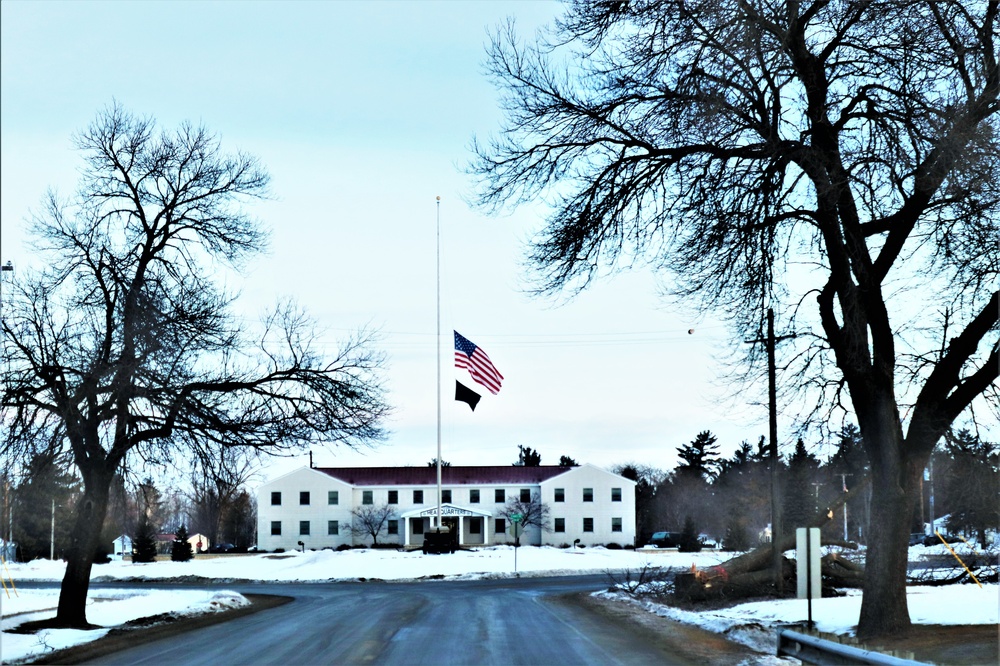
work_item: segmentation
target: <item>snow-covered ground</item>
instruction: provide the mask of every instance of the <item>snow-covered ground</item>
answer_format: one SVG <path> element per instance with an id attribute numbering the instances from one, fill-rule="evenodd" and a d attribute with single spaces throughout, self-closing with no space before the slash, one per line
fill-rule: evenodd
<path id="1" fill-rule="evenodd" d="M 93 581 L 167 581 L 195 577 L 223 581 L 320 582 L 366 579 L 407 580 L 441 576 L 464 579 L 513 576 L 515 563 L 514 548 L 500 546 L 446 555 L 431 555 L 372 549 L 196 558 L 188 563 L 159 562 L 148 564 L 117 562 L 93 567 Z M 100 638 L 112 627 L 136 618 L 164 613 L 191 614 L 244 605 L 246 600 L 235 592 L 120 590 L 91 589 L 88 611 L 89 621 L 107 628 L 93 631 L 51 630 L 32 636 L 11 635 L 7 630 L 23 622 L 53 616 L 58 591 L 19 588 L 17 594 L 0 592 L 3 634 L 0 640 L 0 658 L 5 664 L 43 652 Z M 710 567 L 731 557 L 727 552 L 678 553 L 672 549 L 608 550 L 603 548 L 571 549 L 525 547 L 517 550 L 517 572 L 522 575 L 567 575 L 629 569 L 635 572 L 645 566 L 683 569 Z M 764 651 L 773 650 L 775 625 L 806 620 L 807 612 L 805 599 L 747 603 L 721 610 L 693 612 L 642 602 L 651 612 L 716 631 Z M 926 624 L 997 624 L 1000 605 L 1000 586 L 993 584 L 909 588 L 908 601 L 912 621 Z M 846 597 L 813 600 L 813 618 L 820 630 L 849 636 L 857 622 L 861 596 L 852 590 Z M 9 581 L 60 581 L 65 564 L 39 559 L 31 563 L 9 564 L 3 576 L 9 587 Z M 911 548 L 911 560 L 947 553 L 943 546 Z M 970 547 L 961 544 L 960 556 Z"/>

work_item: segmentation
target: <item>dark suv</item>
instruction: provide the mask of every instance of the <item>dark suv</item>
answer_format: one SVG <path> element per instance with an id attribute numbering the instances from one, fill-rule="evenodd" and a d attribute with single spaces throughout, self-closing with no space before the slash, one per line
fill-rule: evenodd
<path id="1" fill-rule="evenodd" d="M 677 532 L 654 532 L 647 544 L 662 548 L 671 548 L 679 546 L 681 538 L 681 533 Z"/>

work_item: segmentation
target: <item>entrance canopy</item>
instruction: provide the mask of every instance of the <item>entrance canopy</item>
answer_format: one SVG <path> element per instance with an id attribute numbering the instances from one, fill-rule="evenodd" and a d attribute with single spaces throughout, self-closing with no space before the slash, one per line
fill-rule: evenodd
<path id="1" fill-rule="evenodd" d="M 480 509 L 476 509 L 444 503 L 441 506 L 441 515 L 452 517 L 459 516 L 482 517 L 492 517 L 493 513 Z M 437 506 L 432 507 L 421 509 L 415 509 L 400 515 L 404 519 L 420 517 L 437 517 Z"/>

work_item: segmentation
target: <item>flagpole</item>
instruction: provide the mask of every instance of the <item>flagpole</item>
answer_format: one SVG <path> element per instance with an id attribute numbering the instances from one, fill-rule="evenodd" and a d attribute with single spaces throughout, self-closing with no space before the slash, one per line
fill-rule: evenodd
<path id="1" fill-rule="evenodd" d="M 440 196 L 436 196 L 436 285 L 437 307 L 437 335 L 436 339 L 437 357 L 437 456 L 436 460 L 437 492 L 437 527 L 439 532 L 442 525 L 442 510 L 441 506 L 442 486 L 441 416 L 441 300 L 440 257 Z"/>

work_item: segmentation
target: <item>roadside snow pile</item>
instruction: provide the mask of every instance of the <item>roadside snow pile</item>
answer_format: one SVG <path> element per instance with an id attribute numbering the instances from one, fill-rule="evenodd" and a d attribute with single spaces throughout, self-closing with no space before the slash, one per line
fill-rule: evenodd
<path id="1" fill-rule="evenodd" d="M 693 611 L 666 606 L 646 597 L 635 598 L 622 592 L 598 592 L 596 596 L 633 603 L 659 616 L 702 627 L 759 651 L 768 652 L 773 650 L 776 630 L 779 625 L 803 622 L 808 618 L 808 602 L 804 599 L 792 599 L 749 602 L 722 609 Z M 997 602 L 1000 597 L 1000 584 L 983 585 L 966 584 L 941 587 L 907 587 L 907 604 L 913 624 L 946 624 L 951 625 L 996 624 L 1000 621 Z M 847 590 L 844 597 L 813 599 L 812 616 L 818 631 L 853 637 L 856 629 L 861 599 L 861 590 Z"/>
<path id="2" fill-rule="evenodd" d="M 48 652 L 96 640 L 104 636 L 114 627 L 152 615 L 188 616 L 243 607 L 251 603 L 242 595 L 232 591 L 187 590 L 183 591 L 92 589 L 88 600 L 88 619 L 93 623 L 103 625 L 101 629 L 87 630 L 49 629 L 29 636 L 9 632 L 24 623 L 54 617 L 59 595 L 58 589 L 22 589 L 8 599 L 4 594 L 0 603 L 2 634 L 0 645 L 0 659 L 5 663 L 23 661 Z"/>

